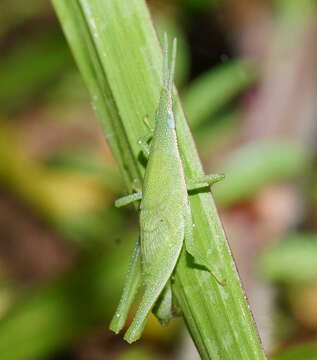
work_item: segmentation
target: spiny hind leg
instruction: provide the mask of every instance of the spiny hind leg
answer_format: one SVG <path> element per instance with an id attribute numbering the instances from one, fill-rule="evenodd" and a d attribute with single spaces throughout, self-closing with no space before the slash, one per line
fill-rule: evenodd
<path id="1" fill-rule="evenodd" d="M 148 316 L 164 287 L 169 277 L 170 276 L 164 277 L 160 276 L 160 278 L 156 279 L 152 278 L 145 287 L 145 291 L 134 318 L 130 326 L 126 332 L 124 338 L 127 342 L 131 343 L 139 339 L 142 333 Z"/>
<path id="2" fill-rule="evenodd" d="M 140 249 L 140 241 L 138 240 L 133 251 L 131 258 L 127 275 L 125 281 L 123 290 L 119 304 L 117 308 L 114 316 L 110 324 L 109 328 L 116 333 L 120 332 L 124 326 L 127 318 L 128 313 L 133 302 L 135 298 L 139 287 L 141 283 L 141 272 Z"/>
<path id="3" fill-rule="evenodd" d="M 194 241 L 192 228 L 193 226 L 191 216 L 188 215 L 186 223 L 185 232 L 185 247 L 187 252 L 192 256 L 194 260 L 197 265 L 201 265 L 207 268 L 207 269 L 217 282 L 219 284 L 223 286 L 227 283 L 225 279 L 218 278 L 220 277 L 216 274 L 215 274 L 214 270 L 211 265 L 206 256 L 204 256 L 198 248 Z"/>
<path id="4" fill-rule="evenodd" d="M 224 179 L 225 175 L 220 173 L 221 174 L 213 174 L 205 175 L 200 177 L 189 179 L 187 181 L 187 190 L 195 190 L 204 187 L 209 186 Z"/>

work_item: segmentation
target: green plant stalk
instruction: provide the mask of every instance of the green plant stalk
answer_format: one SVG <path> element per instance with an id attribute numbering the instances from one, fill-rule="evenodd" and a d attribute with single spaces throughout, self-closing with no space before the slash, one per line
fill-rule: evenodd
<path id="1" fill-rule="evenodd" d="M 122 172 L 129 192 L 132 192 L 132 185 L 136 178 L 141 182 L 144 174 L 144 168 L 139 160 L 140 151 L 137 140 L 147 132 L 143 119 L 146 114 L 153 123 L 154 114 L 158 101 L 162 68 L 162 59 L 160 47 L 147 9 L 143 0 L 118 1 L 114 0 L 52 0 L 81 72 L 92 97 L 94 106 L 101 120 L 110 146 Z M 264 359 L 265 357 L 239 280 L 213 200 L 210 193 L 200 193 L 191 195 L 190 200 L 194 223 L 194 238 L 203 253 L 207 254 L 214 267 L 227 281 L 226 286 L 220 286 L 206 270 L 195 268 L 183 251 L 175 272 L 174 291 L 188 327 L 202 359 L 255 359 Z M 176 101 L 175 106 L 178 139 L 186 176 L 192 178 L 203 175 L 202 167 L 179 101 Z"/>

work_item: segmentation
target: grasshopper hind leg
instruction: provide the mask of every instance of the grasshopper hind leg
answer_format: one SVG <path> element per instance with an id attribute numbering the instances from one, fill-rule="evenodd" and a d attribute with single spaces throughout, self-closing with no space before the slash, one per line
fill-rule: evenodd
<path id="1" fill-rule="evenodd" d="M 141 272 L 140 249 L 140 241 L 138 240 L 136 244 L 130 261 L 129 268 L 126 278 L 121 298 L 119 304 L 117 308 L 114 316 L 110 324 L 109 328 L 116 333 L 120 332 L 124 326 L 126 321 L 127 316 L 131 306 L 136 296 L 138 289 L 141 284 Z"/>
<path id="2" fill-rule="evenodd" d="M 188 215 L 188 218 L 186 222 L 185 235 L 185 246 L 186 250 L 193 258 L 197 265 L 200 265 L 205 267 L 214 278 L 217 282 L 218 284 L 223 286 L 227 283 L 225 279 L 220 279 L 217 274 L 215 274 L 214 270 L 211 265 L 206 256 L 202 255 L 195 244 L 193 237 L 192 224 L 192 220 L 190 215 Z"/>

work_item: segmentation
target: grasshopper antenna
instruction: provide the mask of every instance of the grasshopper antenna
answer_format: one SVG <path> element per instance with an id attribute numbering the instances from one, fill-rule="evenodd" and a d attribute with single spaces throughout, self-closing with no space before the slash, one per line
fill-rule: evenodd
<path id="1" fill-rule="evenodd" d="M 163 88 L 164 86 L 167 90 L 168 89 L 169 79 L 169 75 L 168 56 L 168 39 L 166 31 L 164 34 L 163 47 Z"/>

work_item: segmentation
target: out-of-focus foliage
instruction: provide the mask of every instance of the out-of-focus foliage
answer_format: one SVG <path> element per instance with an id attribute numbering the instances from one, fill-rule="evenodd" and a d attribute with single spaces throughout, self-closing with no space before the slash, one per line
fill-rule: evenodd
<path id="1" fill-rule="evenodd" d="M 190 126 L 194 128 L 198 126 L 203 122 L 212 119 L 217 111 L 227 104 L 237 95 L 249 85 L 251 84 L 254 79 L 253 69 L 250 64 L 242 61 L 236 61 L 231 63 L 229 62 L 217 67 L 216 69 L 202 75 L 197 79 L 184 91 L 183 98 L 183 102 L 184 110 L 189 119 Z"/>
<path id="2" fill-rule="evenodd" d="M 53 281 L 38 289 L 31 295 L 22 297 L 17 303 L 0 322 L 0 351 L 2 360 L 18 360 L 43 358 L 56 348 L 61 348 L 69 344 L 72 339 L 79 336 L 98 325 L 102 325 L 105 317 L 110 317 L 114 310 L 115 302 L 120 292 L 120 284 L 122 283 L 125 271 L 120 265 L 122 260 L 128 260 L 131 241 L 124 246 L 117 247 L 112 246 L 107 254 L 99 256 L 88 263 L 79 265 L 69 274 L 64 275 L 61 279 Z M 108 290 L 111 283 L 111 291 Z"/>
<path id="3" fill-rule="evenodd" d="M 216 199 L 223 206 L 229 206 L 240 201 L 246 200 L 253 196 L 266 186 L 275 183 L 284 181 L 301 175 L 309 169 L 309 157 L 307 152 L 296 143 L 279 140 L 277 141 L 258 141 L 239 149 L 231 154 L 222 171 L 226 174 L 227 180 L 218 184 L 214 191 Z"/>
<path id="4" fill-rule="evenodd" d="M 15 110 L 28 102 L 34 95 L 38 95 L 41 89 L 51 82 L 59 78 L 72 63 L 69 50 L 61 40 L 59 35 L 54 33 L 41 34 L 37 36 L 30 42 L 23 43 L 5 56 L 0 61 L 0 75 L 2 83 L 7 85 L 0 87 L 0 106 L 3 111 L 9 112 Z"/>
<path id="5" fill-rule="evenodd" d="M 315 360 L 317 357 L 317 344 L 315 343 L 308 343 L 306 344 L 300 345 L 290 346 L 290 348 L 278 354 L 271 357 L 272 360 Z"/>
<path id="6" fill-rule="evenodd" d="M 182 5 L 192 11 L 199 11 L 210 8 L 221 3 L 224 0 L 178 0 L 181 4 Z"/>
<path id="7" fill-rule="evenodd" d="M 304 234 L 300 233 L 289 238 L 284 239 L 279 245 L 268 249 L 263 253 L 260 264 L 259 263 L 261 273 L 268 280 L 275 282 L 286 284 L 292 284 L 303 285 L 307 283 L 317 282 L 317 234 Z"/>
<path id="8" fill-rule="evenodd" d="M 120 356 L 118 360 L 154 360 L 156 359 L 155 354 L 154 354 L 150 351 L 147 349 L 140 346 L 134 346 L 130 349 L 129 349 Z"/>
<path id="9" fill-rule="evenodd" d="M 0 5 L 0 19 L 1 23 L 0 34 L 0 40 L 11 30 L 13 30 L 22 23 L 37 16 L 46 11 L 47 7 L 47 4 L 45 0 L 28 0 L 28 6 L 24 6 L 22 2 L 18 0 L 9 0 L 11 1 L 3 0 Z"/>
<path id="10" fill-rule="evenodd" d="M 189 50 L 187 41 L 184 33 L 184 29 L 171 19 L 165 15 L 158 13 L 155 17 L 155 23 L 161 43 L 162 43 L 163 37 L 164 32 L 168 32 L 171 42 L 173 38 L 177 38 L 177 55 L 175 73 L 175 82 L 178 87 L 182 87 L 187 80 L 189 73 Z"/>
<path id="11" fill-rule="evenodd" d="M 0 166 L 1 184 L 17 195 L 26 204 L 41 218 L 54 226 L 69 239 L 73 240 L 82 245 L 90 247 L 90 243 L 95 245 L 99 242 L 104 243 L 104 241 L 115 229 L 119 229 L 122 224 L 120 218 L 114 209 L 108 209 L 112 204 L 113 197 L 108 192 L 109 178 L 111 183 L 116 182 L 116 176 L 114 171 L 107 172 L 107 168 L 103 167 L 103 171 L 91 162 L 91 171 L 74 171 L 73 165 L 67 168 L 47 167 L 33 160 L 25 154 L 11 128 L 5 125 L 0 130 Z M 77 166 L 83 169 L 85 160 L 82 155 L 81 162 Z M 108 222 L 104 221 L 103 216 L 108 216 Z"/>

